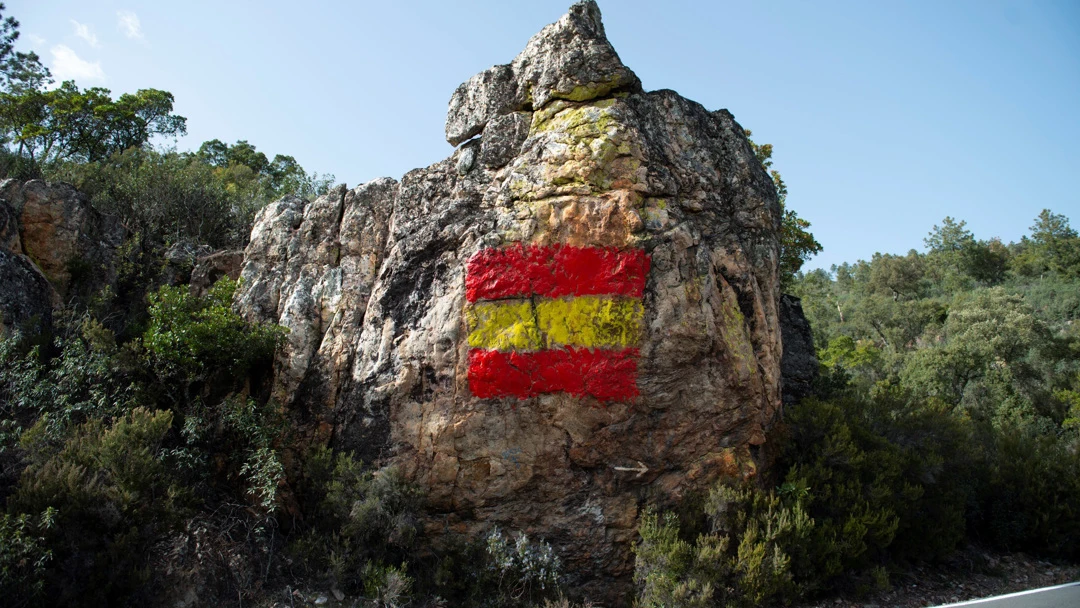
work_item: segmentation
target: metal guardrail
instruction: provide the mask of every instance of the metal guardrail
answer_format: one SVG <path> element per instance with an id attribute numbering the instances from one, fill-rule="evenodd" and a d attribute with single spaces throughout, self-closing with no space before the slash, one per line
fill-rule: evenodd
<path id="1" fill-rule="evenodd" d="M 1080 581 L 1071 583 L 1013 593 L 1009 594 L 942 605 L 933 608 L 951 608 L 969 606 L 979 606 L 979 608 L 1080 608 Z"/>

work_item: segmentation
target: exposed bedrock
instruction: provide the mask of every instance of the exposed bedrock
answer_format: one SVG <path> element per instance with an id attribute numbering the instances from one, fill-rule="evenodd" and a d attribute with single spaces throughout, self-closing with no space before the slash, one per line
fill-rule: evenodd
<path id="1" fill-rule="evenodd" d="M 446 139 L 460 145 L 448 159 L 395 180 L 383 178 L 347 191 L 343 186 L 310 203 L 285 198 L 260 212 L 244 260 L 238 303 L 246 317 L 285 324 L 291 331 L 276 363 L 274 396 L 302 419 L 311 439 L 355 451 L 367 461 L 399 467 L 428 493 L 428 533 L 477 535 L 496 525 L 546 540 L 556 548 L 577 591 L 594 598 L 614 598 L 629 588 L 635 525 L 646 501 L 670 503 L 707 487 L 720 476 L 752 475 L 781 412 L 781 341 L 777 266 L 779 209 L 772 180 L 756 159 L 741 127 L 727 110 L 710 111 L 670 90 L 646 92 L 607 41 L 595 2 L 582 2 L 532 38 L 514 62 L 484 71 L 454 91 L 447 120 Z"/>

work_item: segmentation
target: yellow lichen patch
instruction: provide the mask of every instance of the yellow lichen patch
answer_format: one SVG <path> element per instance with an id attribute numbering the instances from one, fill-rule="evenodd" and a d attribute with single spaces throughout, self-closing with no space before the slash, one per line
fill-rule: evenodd
<path id="1" fill-rule="evenodd" d="M 615 100 L 606 99 L 588 104 L 576 104 L 558 101 L 540 111 L 534 113 L 530 129 L 530 135 L 542 132 L 553 131 L 566 133 L 576 140 L 590 139 L 607 134 L 609 130 L 620 126 L 612 112 Z"/>
<path id="2" fill-rule="evenodd" d="M 522 162 L 516 162 L 508 186 L 511 195 L 522 200 L 539 200 L 550 196 L 587 195 L 622 189 L 643 190 L 646 174 L 643 164 L 644 155 L 635 130 L 628 125 L 628 109 L 620 102 L 609 98 L 586 103 L 576 103 L 558 100 L 533 113 L 529 136 L 540 155 L 527 166 Z"/>
<path id="3" fill-rule="evenodd" d="M 531 302 L 527 301 L 497 301 L 477 303 L 465 310 L 466 320 L 470 330 L 468 341 L 470 347 L 500 350 L 538 350 L 542 344 Z"/>
<path id="4" fill-rule="evenodd" d="M 537 320 L 540 330 L 544 333 L 549 347 L 563 345 L 593 348 L 634 346 L 640 342 L 644 312 L 641 300 L 592 296 L 584 296 L 571 299 L 544 300 L 537 304 Z"/>
<path id="5" fill-rule="evenodd" d="M 602 131 L 611 121 L 612 117 L 609 112 L 615 103 L 615 99 L 605 99 L 587 103 L 578 103 L 562 100 L 556 100 L 543 108 L 534 112 L 529 135 L 539 132 L 553 130 L 566 131 L 576 128 L 588 128 L 593 131 L 599 127 Z"/>
<path id="6" fill-rule="evenodd" d="M 721 276 L 718 281 L 721 294 L 721 301 L 718 320 L 721 335 L 734 362 L 738 362 L 740 371 L 746 375 L 753 375 L 757 373 L 757 360 L 754 352 L 745 317 L 738 304 L 737 298 L 733 290 Z"/>
<path id="7" fill-rule="evenodd" d="M 552 91 L 552 97 L 559 97 L 575 101 L 588 101 L 606 95 L 622 84 L 622 76 L 617 74 L 612 76 L 609 80 L 600 82 L 591 82 L 575 86 L 569 93 L 565 93 L 558 91 Z"/>

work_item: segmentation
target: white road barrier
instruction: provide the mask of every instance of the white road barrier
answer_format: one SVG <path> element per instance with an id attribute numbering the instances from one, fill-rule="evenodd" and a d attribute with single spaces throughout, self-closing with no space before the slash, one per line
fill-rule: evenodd
<path id="1" fill-rule="evenodd" d="M 1013 593 L 1004 595 L 937 606 L 936 608 L 948 608 L 979 605 L 983 608 L 1075 608 L 1080 607 L 1080 582 L 1074 582 L 1065 584 Z"/>

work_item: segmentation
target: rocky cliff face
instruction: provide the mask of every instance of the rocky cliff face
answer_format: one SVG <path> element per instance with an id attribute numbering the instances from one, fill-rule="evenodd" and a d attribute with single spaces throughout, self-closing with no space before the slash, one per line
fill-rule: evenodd
<path id="1" fill-rule="evenodd" d="M 554 545 L 580 592 L 599 598 L 630 582 L 634 528 L 645 501 L 667 502 L 706 487 L 720 475 L 748 475 L 780 412 L 781 365 L 777 263 L 778 204 L 772 183 L 729 111 L 711 111 L 670 91 L 646 92 L 607 41 L 596 3 L 583 1 L 531 39 L 514 62 L 486 70 L 457 88 L 450 103 L 445 136 L 457 149 L 448 159 L 395 180 L 382 178 L 347 191 L 343 186 L 309 204 L 293 198 L 279 201 L 260 212 L 245 255 L 238 304 L 248 318 L 280 323 L 292 330 L 277 360 L 275 393 L 315 439 L 356 451 L 367 460 L 399 467 L 427 492 L 429 534 L 476 534 L 496 525 L 541 537 Z"/>

